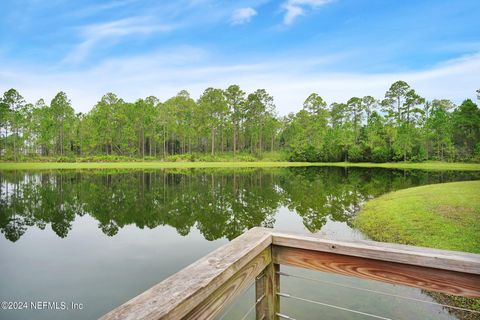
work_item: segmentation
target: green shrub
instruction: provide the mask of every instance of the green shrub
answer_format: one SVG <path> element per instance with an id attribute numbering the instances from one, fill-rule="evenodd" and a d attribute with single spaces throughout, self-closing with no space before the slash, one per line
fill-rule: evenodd
<path id="1" fill-rule="evenodd" d="M 203 155 L 199 157 L 198 156 L 198 161 L 205 162 L 212 162 L 219 161 L 218 158 L 215 157 L 211 155 Z"/>
<path id="2" fill-rule="evenodd" d="M 302 148 L 296 149 L 291 151 L 289 155 L 289 161 L 300 162 L 314 162 L 319 161 L 320 157 L 318 152 L 315 147 L 314 147 L 310 145 L 307 146 Z"/>
<path id="3" fill-rule="evenodd" d="M 58 162 L 66 162 L 64 163 L 72 162 L 76 162 L 76 159 L 73 157 L 63 156 L 59 156 L 61 157 L 57 157 L 55 161 Z"/>
<path id="4" fill-rule="evenodd" d="M 358 144 L 353 144 L 348 150 L 348 160 L 352 162 L 358 162 L 363 161 L 365 160 L 363 148 Z"/>
<path id="5" fill-rule="evenodd" d="M 157 159 L 156 157 L 152 156 L 145 156 L 143 159 L 143 161 L 156 161 Z"/>
<path id="6" fill-rule="evenodd" d="M 253 156 L 249 155 L 240 155 L 236 157 L 236 161 L 247 162 L 254 162 L 258 160 L 258 159 Z"/>
<path id="7" fill-rule="evenodd" d="M 417 147 L 413 148 L 413 151 L 410 157 L 409 156 L 409 161 L 414 162 L 421 162 L 426 160 L 426 149 L 422 146 L 415 146 Z"/>
<path id="8" fill-rule="evenodd" d="M 381 163 L 387 162 L 389 160 L 389 156 L 390 156 L 388 148 L 384 147 L 375 147 L 372 151 L 371 156 L 371 160 L 372 162 Z"/>
<path id="9" fill-rule="evenodd" d="M 284 153 L 286 152 L 278 151 L 273 151 L 268 152 L 264 152 L 261 157 L 261 160 L 264 161 L 271 161 L 273 162 L 278 161 L 287 161 L 288 159 L 288 154 Z"/>
<path id="10" fill-rule="evenodd" d="M 175 155 L 170 155 L 165 158 L 165 161 L 170 162 L 187 162 L 194 161 L 194 156 L 191 154 L 177 154 Z"/>

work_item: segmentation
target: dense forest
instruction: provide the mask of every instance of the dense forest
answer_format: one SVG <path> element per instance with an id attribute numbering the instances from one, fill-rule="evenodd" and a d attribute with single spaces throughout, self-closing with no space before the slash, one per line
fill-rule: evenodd
<path id="1" fill-rule="evenodd" d="M 15 161 L 45 157 L 56 157 L 61 160 L 104 155 L 108 157 L 119 156 L 148 159 L 193 160 L 200 155 L 208 155 L 213 161 L 218 153 L 230 153 L 234 159 L 249 160 L 262 157 L 265 152 L 279 151 L 287 161 L 419 161 L 432 159 L 455 161 L 480 161 L 480 108 L 469 98 L 458 106 L 446 99 L 428 101 L 422 97 L 403 80 L 392 84 L 381 100 L 371 96 L 352 98 L 345 102 L 328 104 L 320 95 L 313 93 L 306 99 L 301 110 L 283 117 L 277 115 L 273 97 L 264 88 L 248 94 L 237 85 L 231 85 L 227 89 L 209 88 L 195 101 L 187 91 L 181 91 L 175 96 L 163 102 L 152 96 L 132 102 L 126 102 L 113 93 L 106 93 L 87 114 L 75 112 L 65 92 L 59 92 L 48 105 L 43 99 L 28 104 L 16 89 L 6 91 L 0 101 L 0 154 L 2 160 Z M 477 94 L 480 101 L 480 89 Z"/>

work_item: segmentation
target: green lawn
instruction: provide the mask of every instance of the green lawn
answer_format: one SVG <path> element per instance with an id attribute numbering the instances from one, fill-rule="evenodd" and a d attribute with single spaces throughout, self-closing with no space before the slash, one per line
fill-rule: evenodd
<path id="1" fill-rule="evenodd" d="M 356 218 L 355 225 L 374 240 L 423 246 L 451 250 L 480 253 L 480 181 L 467 181 L 423 186 L 406 189 L 387 194 L 367 202 Z"/>
<path id="2" fill-rule="evenodd" d="M 173 162 L 151 161 L 143 162 L 76 162 L 72 163 L 54 162 L 21 162 L 17 163 L 9 162 L 0 162 L 0 170 L 32 170 L 55 169 L 144 169 L 177 168 L 214 168 L 255 167 L 285 167 L 308 166 L 330 166 L 353 167 L 376 167 L 387 168 L 410 169 L 437 170 L 480 170 L 480 164 L 466 163 L 428 162 L 420 163 L 411 163 L 407 162 L 389 163 L 360 163 L 338 162 L 313 163 L 301 162 L 278 162 L 274 161 L 240 162 Z"/>

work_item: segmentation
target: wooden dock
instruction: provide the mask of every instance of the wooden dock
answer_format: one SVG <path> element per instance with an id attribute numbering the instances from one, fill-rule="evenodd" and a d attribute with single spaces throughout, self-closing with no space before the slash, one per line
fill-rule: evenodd
<path id="1" fill-rule="evenodd" d="M 265 228 L 253 228 L 234 240 L 204 257 L 100 318 L 104 320 L 125 319 L 211 319 L 217 316 L 255 281 L 256 301 L 255 305 L 256 319 L 277 319 L 285 316 L 281 313 L 280 302 L 281 293 L 280 274 L 280 265 L 287 265 L 407 286 L 466 297 L 480 297 L 480 255 L 418 247 L 375 242 L 371 241 L 343 242 L 326 240 L 315 236 L 283 232 Z"/>

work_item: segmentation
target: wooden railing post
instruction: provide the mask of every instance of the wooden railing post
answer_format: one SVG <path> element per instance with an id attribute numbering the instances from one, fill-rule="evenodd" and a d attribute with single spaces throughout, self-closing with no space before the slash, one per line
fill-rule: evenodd
<path id="1" fill-rule="evenodd" d="M 280 265 L 272 262 L 264 270 L 262 274 L 257 277 L 256 282 L 256 320 L 273 320 L 278 319 L 276 315 L 279 311 L 280 307 L 280 298 L 277 294 L 280 289 L 280 274 L 279 276 Z"/>
<path id="2" fill-rule="evenodd" d="M 280 297 L 278 294 L 280 291 L 280 264 L 278 264 L 274 263 L 272 258 L 272 262 L 271 264 L 273 267 L 273 281 L 272 285 L 273 291 L 272 289 L 273 300 L 273 304 L 271 313 L 270 313 L 272 318 L 269 319 L 278 319 L 277 313 L 280 313 Z"/>

